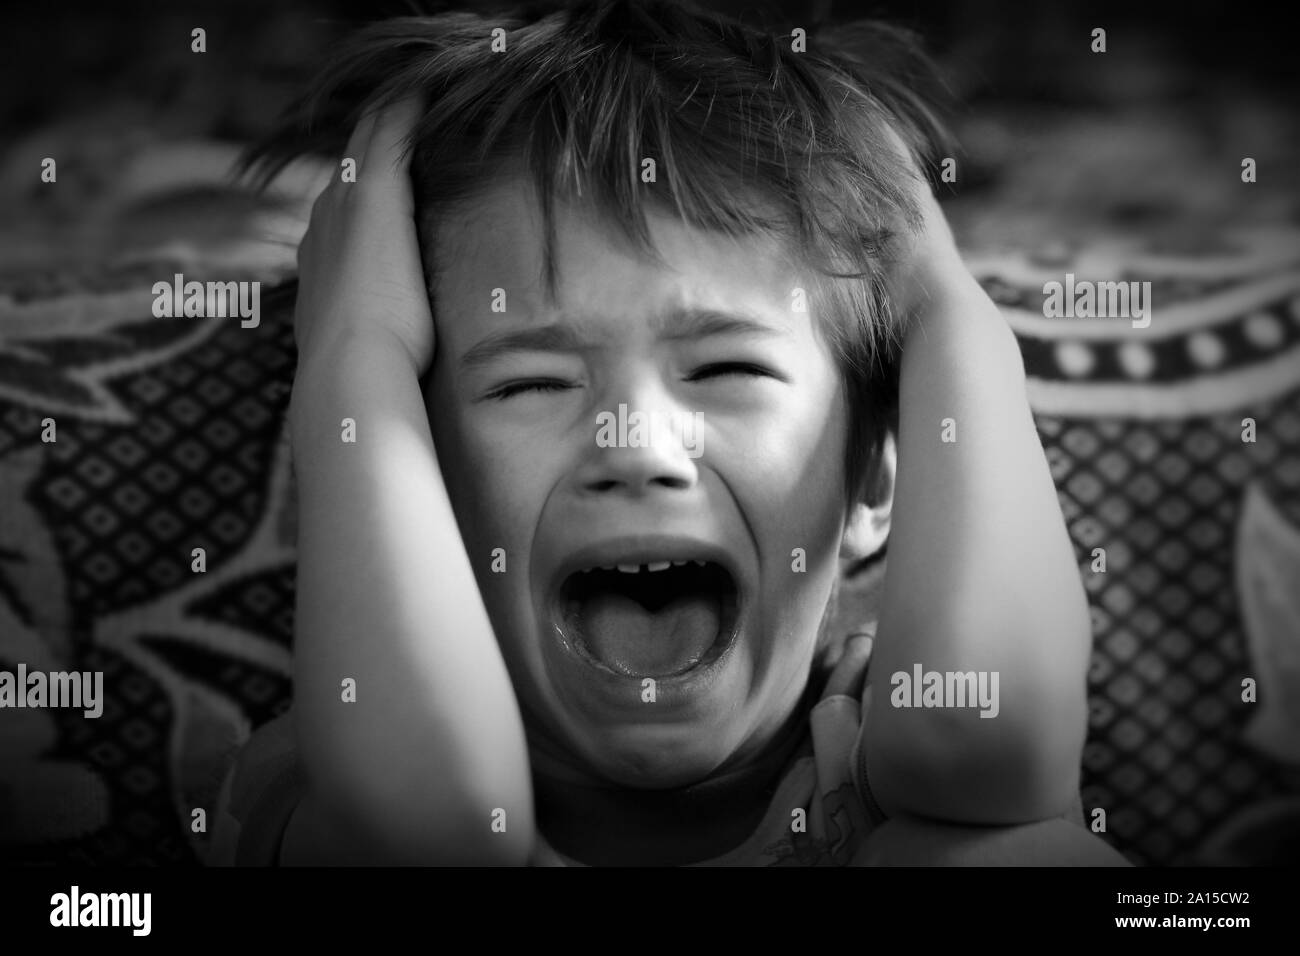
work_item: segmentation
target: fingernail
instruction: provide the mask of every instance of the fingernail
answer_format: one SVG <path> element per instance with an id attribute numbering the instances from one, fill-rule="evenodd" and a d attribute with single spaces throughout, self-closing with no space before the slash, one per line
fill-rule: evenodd
<path id="1" fill-rule="evenodd" d="M 856 632 L 851 634 L 848 639 L 850 641 L 859 642 L 860 646 L 865 647 L 868 651 L 873 646 L 874 638 L 871 634 L 863 632 Z"/>

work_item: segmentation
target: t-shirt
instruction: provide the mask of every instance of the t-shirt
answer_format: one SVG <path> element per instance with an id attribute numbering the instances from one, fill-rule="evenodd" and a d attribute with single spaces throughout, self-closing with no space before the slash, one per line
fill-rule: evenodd
<path id="1" fill-rule="evenodd" d="M 868 786 L 861 731 L 871 692 L 855 696 L 840 693 L 823 695 L 810 709 L 807 729 L 783 773 L 761 822 L 746 840 L 725 854 L 694 864 L 725 866 L 840 866 L 852 863 L 864 841 L 885 819 Z M 214 865 L 279 865 L 281 842 L 289 819 L 304 793 L 304 781 L 297 763 L 291 715 L 287 714 L 265 724 L 252 735 L 224 781 L 210 861 Z M 538 834 L 531 864 L 546 866 L 582 864 L 559 853 Z M 863 687 L 865 661 L 850 686 Z M 1076 805 L 1075 817 L 1082 823 L 1082 805 Z"/>
<path id="2" fill-rule="evenodd" d="M 859 740 L 866 703 L 861 695 L 833 694 L 822 697 L 809 711 L 808 728 L 778 782 L 767 811 L 750 837 L 731 851 L 696 865 L 767 865 L 790 866 L 847 865 L 867 836 L 884 818 L 869 791 Z M 297 761 L 292 716 L 289 712 L 262 725 L 243 747 L 223 784 L 209 864 L 278 866 L 281 843 L 291 815 L 305 793 L 304 780 Z M 531 862 L 535 865 L 582 865 L 554 850 L 539 833 Z"/>

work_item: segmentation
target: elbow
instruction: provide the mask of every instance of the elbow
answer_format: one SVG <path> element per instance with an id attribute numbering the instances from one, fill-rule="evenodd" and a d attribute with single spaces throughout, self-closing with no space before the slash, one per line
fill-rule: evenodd
<path id="1" fill-rule="evenodd" d="M 968 764 L 972 776 L 981 781 L 972 791 L 972 823 L 1028 823 L 1060 817 L 1072 811 L 1079 797 L 1082 752 L 1087 732 L 1088 709 L 1085 677 L 1075 669 L 1064 669 L 1051 677 L 1042 674 L 1035 683 L 1018 688 L 1020 699 L 1005 700 L 1004 721 L 987 721 L 998 726 L 986 732 L 970 727 L 965 737 L 956 737 L 970 755 Z"/>
<path id="2" fill-rule="evenodd" d="M 536 833 L 530 780 L 483 776 L 477 785 L 471 775 L 449 771 L 437 775 L 367 774 L 362 781 L 355 772 L 340 780 L 317 780 L 314 788 L 332 807 L 334 817 L 349 833 L 343 844 L 354 848 L 356 858 L 381 865 L 454 866 L 522 866 L 531 861 Z"/>
<path id="3" fill-rule="evenodd" d="M 404 866 L 526 866 L 533 856 L 534 833 L 531 809 L 493 807 L 482 801 L 465 799 L 453 804 L 446 801 L 430 802 L 426 812 L 419 815 L 352 811 L 346 815 L 353 825 L 352 844 L 364 848 L 357 855 L 374 864 Z"/>
<path id="4" fill-rule="evenodd" d="M 989 768 L 988 776 L 997 775 L 997 782 L 990 781 L 982 800 L 977 800 L 972 807 L 979 822 L 1023 824 L 1062 817 L 1073 810 L 1079 798 L 1081 757 L 1084 734 L 1073 732 L 1073 723 L 1058 719 L 1032 733 L 1011 733 L 980 761 Z"/>
<path id="5" fill-rule="evenodd" d="M 891 815 L 902 813 L 957 824 L 982 825 L 1015 825 L 1062 817 L 1074 808 L 1079 794 L 1079 760 L 1037 746 L 1028 748 L 1015 746 L 1008 741 L 992 747 L 970 748 L 961 753 L 936 751 L 926 767 L 918 766 L 915 753 L 904 759 L 886 754 L 872 762 L 873 788 L 879 778 L 889 779 L 887 812 Z"/>
<path id="6" fill-rule="evenodd" d="M 511 867 L 528 865 L 533 855 L 534 843 L 533 824 L 530 813 L 525 820 L 521 814 L 511 819 L 506 808 L 486 808 L 480 803 L 456 813 L 446 813 L 429 837 L 416 846 L 418 853 L 409 862 L 415 865 Z"/>
<path id="7" fill-rule="evenodd" d="M 410 844 L 410 863 L 418 865 L 456 866 L 523 866 L 529 863 L 534 851 L 535 829 L 531 792 L 507 797 L 499 790 L 492 792 L 482 788 L 476 792 L 457 791 L 439 795 L 429 802 L 427 810 L 410 818 L 405 829 L 414 837 Z"/>
<path id="8" fill-rule="evenodd" d="M 1020 699 L 1003 694 L 998 711 L 987 720 L 968 710 L 884 710 L 867 740 L 869 774 L 887 812 L 900 812 L 948 822 L 981 825 L 1013 825 L 1060 817 L 1072 811 L 1078 798 L 1082 749 L 1087 729 L 1086 688 L 1082 680 L 1056 684 L 1040 683 Z"/>

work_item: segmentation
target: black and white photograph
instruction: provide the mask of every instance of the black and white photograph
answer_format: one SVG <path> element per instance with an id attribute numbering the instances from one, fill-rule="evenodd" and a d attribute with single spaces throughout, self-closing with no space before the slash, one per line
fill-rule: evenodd
<path id="1" fill-rule="evenodd" d="M 1294 47 L 1284 29 L 1232 4 L 671 0 L 85 2 L 9 8 L 0 162 L 0 859 L 9 876 L 69 874 L 323 867 L 848 867 L 1112 870 L 1087 913 L 1116 937 L 1154 927 L 1237 934 L 1256 916 L 1237 873 L 1300 863 L 1300 144 Z M 118 901 L 71 876 L 30 923 L 150 934 L 147 892 Z M 1129 888 L 1156 870 L 1171 876 L 1150 894 Z"/>

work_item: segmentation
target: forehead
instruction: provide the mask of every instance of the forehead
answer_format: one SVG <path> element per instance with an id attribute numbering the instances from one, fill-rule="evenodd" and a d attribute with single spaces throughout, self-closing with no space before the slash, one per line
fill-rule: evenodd
<path id="1" fill-rule="evenodd" d="M 656 204 L 648 207 L 647 223 L 654 252 L 642 248 L 593 204 L 557 199 L 553 211 L 554 288 L 546 284 L 546 225 L 530 179 L 517 173 L 501 176 L 476 197 L 435 225 L 437 278 L 434 291 L 440 335 L 445 331 L 458 339 L 458 326 L 500 325 L 546 317 L 606 315 L 649 318 L 676 309 L 740 312 L 793 334 L 808 328 L 814 306 L 812 285 L 782 243 L 765 236 L 734 237 L 690 226 Z"/>

